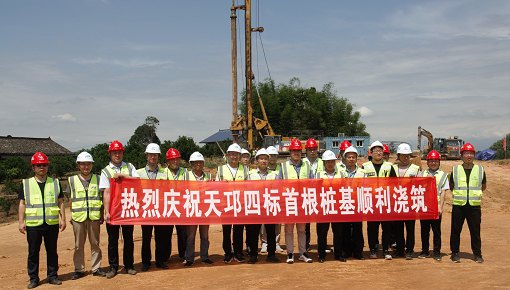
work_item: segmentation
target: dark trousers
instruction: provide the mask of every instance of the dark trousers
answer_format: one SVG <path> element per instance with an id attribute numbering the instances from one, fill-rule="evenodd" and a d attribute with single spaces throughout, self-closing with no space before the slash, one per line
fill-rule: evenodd
<path id="1" fill-rule="evenodd" d="M 429 245 L 430 229 L 432 229 L 433 235 L 433 245 L 434 253 L 439 254 L 441 249 L 441 224 L 442 216 L 439 216 L 439 219 L 429 220 L 420 220 L 421 229 L 422 251 L 428 253 L 429 251 Z"/>
<path id="2" fill-rule="evenodd" d="M 480 234 L 481 216 L 481 208 L 478 206 L 473 207 L 468 205 L 462 206 L 453 205 L 452 209 L 451 230 L 450 242 L 450 246 L 452 253 L 458 253 L 460 245 L 460 236 L 464 222 L 466 219 L 470 233 L 471 239 L 471 246 L 473 254 L 477 255 L 481 255 L 481 238 Z"/>
<path id="3" fill-rule="evenodd" d="M 306 230 L 306 250 L 307 248 L 307 251 L 310 246 L 310 242 L 311 240 L 310 235 L 311 237 L 310 232 L 310 223 L 306 223 L 305 232 Z"/>
<path id="4" fill-rule="evenodd" d="M 134 250 L 133 234 L 134 226 L 132 225 L 111 225 L 106 222 L 106 227 L 108 235 L 108 253 L 109 269 L 118 269 L 119 265 L 119 255 L 118 251 L 119 231 L 122 226 L 122 233 L 124 245 L 123 252 L 123 261 L 125 269 L 130 269 L 134 268 L 134 258 L 133 254 Z"/>
<path id="5" fill-rule="evenodd" d="M 222 225 L 223 237 L 223 249 L 226 255 L 230 255 L 232 252 L 232 244 L 234 249 L 234 253 L 242 254 L 243 244 L 243 233 L 244 225 Z M 233 239 L 231 239 L 231 234 L 233 231 Z"/>
<path id="6" fill-rule="evenodd" d="M 327 240 L 328 230 L 329 232 L 330 223 L 317 223 L 316 227 L 317 231 L 318 249 L 319 257 L 326 257 Z M 336 257 L 341 256 L 343 251 L 342 242 L 342 238 L 343 228 L 345 223 L 340 223 L 331 223 L 331 227 L 333 232 L 333 239 L 334 253 Z"/>
<path id="7" fill-rule="evenodd" d="M 27 230 L 26 233 L 27 240 L 29 247 L 29 252 L 27 262 L 27 269 L 30 281 L 39 282 L 39 255 L 43 237 L 47 256 L 47 277 L 49 280 L 57 278 L 58 266 L 57 241 L 58 240 L 59 228 L 58 226 L 49 226 L 47 230 Z"/>
<path id="8" fill-rule="evenodd" d="M 415 237 L 415 220 L 407 220 L 405 221 L 394 221 L 395 230 L 396 238 L 396 251 L 399 253 L 403 253 L 405 249 L 405 253 L 414 253 Z M 404 236 L 404 224 L 405 226 L 406 236 Z"/>
<path id="9" fill-rule="evenodd" d="M 247 244 L 250 248 L 250 252 L 249 255 L 253 257 L 257 257 L 258 255 L 258 239 L 260 231 L 261 225 L 262 224 L 250 224 L 246 225 L 246 240 Z M 275 238 L 274 230 L 273 231 L 273 239 L 276 239 Z M 275 240 L 273 242 L 275 245 Z M 273 230 L 274 229 L 274 225 L 273 226 Z M 269 238 L 269 234 L 268 232 L 268 236 Z"/>
<path id="10" fill-rule="evenodd" d="M 167 246 L 171 241 L 171 227 L 166 225 L 142 225 L 142 248 L 141 250 L 142 264 L 150 266 L 152 257 L 151 250 L 151 242 L 153 229 L 154 229 L 155 251 L 155 259 L 156 263 L 166 263 L 165 257 L 168 252 Z"/>
<path id="11" fill-rule="evenodd" d="M 184 260 L 186 249 L 187 240 L 186 225 L 176 225 L 175 228 L 176 228 L 177 236 L 177 243 L 179 258 Z"/>
<path id="12" fill-rule="evenodd" d="M 342 246 L 345 253 L 345 258 L 350 257 L 354 254 L 355 257 L 360 257 L 362 254 L 364 245 L 364 241 L 362 229 L 362 222 L 349 222 L 344 224 L 342 236 L 343 241 Z"/>
<path id="13" fill-rule="evenodd" d="M 367 221 L 367 226 L 368 242 L 370 250 L 376 250 L 375 246 L 378 240 L 379 224 L 382 228 L 382 241 L 383 251 L 387 251 L 390 245 L 391 239 L 391 221 Z"/>

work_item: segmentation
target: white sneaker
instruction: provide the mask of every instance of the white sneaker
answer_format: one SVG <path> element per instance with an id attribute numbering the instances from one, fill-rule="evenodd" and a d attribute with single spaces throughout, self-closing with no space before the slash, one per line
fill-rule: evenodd
<path id="1" fill-rule="evenodd" d="M 260 253 L 267 253 L 267 244 L 262 244 L 261 248 Z"/>
<path id="2" fill-rule="evenodd" d="M 279 244 L 276 244 L 276 252 L 283 252 L 284 251 L 280 246 Z"/>
<path id="3" fill-rule="evenodd" d="M 293 254 L 291 253 L 287 255 L 287 260 L 285 261 L 289 264 L 293 264 L 294 262 Z"/>
<path id="4" fill-rule="evenodd" d="M 304 253 L 300 255 L 299 260 L 303 261 L 307 263 L 312 263 L 312 259 L 308 257 L 306 253 Z"/>

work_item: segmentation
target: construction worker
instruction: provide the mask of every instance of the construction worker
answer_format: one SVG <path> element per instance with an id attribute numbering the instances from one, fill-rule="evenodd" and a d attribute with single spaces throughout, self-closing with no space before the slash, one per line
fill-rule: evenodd
<path id="1" fill-rule="evenodd" d="M 154 228 L 155 252 L 155 266 L 162 269 L 168 269 L 165 258 L 165 251 L 167 251 L 166 246 L 170 243 L 172 226 L 164 225 L 141 225 L 142 233 L 142 246 L 141 250 L 142 266 L 141 271 L 148 271 L 151 265 L 152 254 L 151 253 L 151 242 L 153 230 Z M 147 145 L 145 152 L 147 161 L 146 167 L 138 170 L 137 171 L 141 179 L 145 179 L 168 180 L 168 172 L 165 168 L 159 167 L 158 162 L 161 152 L 159 144 L 151 143 Z"/>
<path id="2" fill-rule="evenodd" d="M 406 220 L 404 221 L 400 220 L 398 221 L 394 221 L 396 241 L 396 250 L 393 256 L 393 258 L 405 256 L 406 260 L 412 260 L 413 256 L 415 241 L 415 220 Z M 393 165 L 393 167 L 398 177 L 418 177 L 420 172 L 419 167 L 410 163 L 410 159 L 412 151 L 409 145 L 404 142 L 397 147 L 397 155 L 398 163 Z M 404 226 L 405 225 L 406 234 L 404 237 Z"/>
<path id="3" fill-rule="evenodd" d="M 241 263 L 245 261 L 242 254 L 243 242 L 243 230 L 245 226 L 236 224 L 236 225 L 227 224 L 222 226 L 223 234 L 223 248 L 225 255 L 223 262 L 226 263 L 230 263 L 233 259 Z M 243 181 L 248 179 L 248 168 L 239 163 L 239 160 L 241 152 L 241 148 L 238 144 L 234 143 L 228 147 L 227 151 L 229 163 L 218 167 L 216 178 L 215 181 Z M 233 243 L 233 249 L 234 251 L 232 255 L 232 241 Z M 231 231 L 233 236 L 233 240 L 231 240 Z"/>
<path id="4" fill-rule="evenodd" d="M 49 161 L 46 155 L 40 152 L 36 152 L 31 159 L 31 166 L 36 176 L 23 180 L 22 185 L 18 193 L 19 205 L 19 231 L 27 236 L 28 248 L 27 271 L 31 282 L 27 285 L 28 290 L 39 286 L 39 253 L 43 238 L 46 250 L 47 258 L 47 276 L 49 284 L 60 285 L 63 283 L 58 279 L 58 264 L 57 243 L 59 231 L 64 231 L 66 227 L 66 222 L 62 191 L 58 179 L 53 179 L 47 176 Z"/>
<path id="5" fill-rule="evenodd" d="M 346 149 L 352 146 L 350 142 L 346 140 L 345 140 L 340 144 L 339 153 L 337 156 L 338 159 L 340 159 L 340 163 L 339 161 L 336 165 L 338 167 L 343 167 L 345 170 L 345 164 L 344 153 Z"/>
<path id="6" fill-rule="evenodd" d="M 268 169 L 269 159 L 269 153 L 263 148 L 258 150 L 255 157 L 257 162 L 257 168 L 249 171 L 249 180 L 272 180 L 276 179 L 277 173 Z M 246 226 L 247 228 L 247 239 L 250 249 L 250 257 L 247 263 L 253 264 L 258 261 L 258 255 L 257 251 L 258 245 L 258 237 L 260 232 L 261 224 L 250 224 Z M 280 263 L 280 260 L 276 258 L 275 254 L 276 250 L 276 243 L 275 224 L 266 224 L 265 227 L 267 230 L 267 242 L 268 240 L 267 249 L 268 255 L 266 259 L 267 262 Z"/>
<path id="7" fill-rule="evenodd" d="M 73 259 L 75 268 L 75 272 L 71 278 L 73 280 L 83 277 L 85 272 L 84 249 L 86 239 L 88 234 L 91 251 L 91 269 L 94 276 L 104 277 L 107 275 L 100 269 L 102 256 L 102 252 L 99 246 L 100 242 L 100 227 L 103 222 L 103 199 L 102 195 L 99 189 L 99 179 L 97 175 L 91 173 L 94 161 L 91 155 L 87 152 L 81 152 L 77 157 L 76 161 L 80 174 L 68 177 L 68 184 L 65 191 L 69 196 L 69 201 L 71 213 L 71 223 L 73 227 L 75 242 L 75 246 Z"/>
<path id="8" fill-rule="evenodd" d="M 364 245 L 364 241 L 362 229 L 362 222 L 348 222 L 344 224 L 343 239 L 343 249 L 345 254 L 344 257 L 347 258 L 353 257 L 359 260 L 365 260 L 362 254 Z M 363 178 L 365 175 L 365 171 L 357 166 L 357 162 L 358 152 L 355 147 L 351 146 L 344 151 L 345 169 L 345 173 L 348 178 Z M 336 253 L 336 246 L 335 251 Z"/>
<path id="9" fill-rule="evenodd" d="M 420 220 L 422 247 L 422 251 L 417 258 L 425 258 L 430 256 L 429 247 L 429 238 L 430 230 L 432 227 L 433 237 L 434 260 L 442 261 L 440 250 L 441 250 L 441 221 L 446 191 L 450 189 L 448 179 L 448 174 L 439 169 L 441 157 L 437 151 L 433 150 L 427 154 L 427 161 L 428 169 L 422 171 L 422 177 L 428 177 L 435 178 L 438 200 L 438 209 L 439 219 L 427 220 Z"/>
<path id="10" fill-rule="evenodd" d="M 244 166 L 248 166 L 250 162 L 251 154 L 249 151 L 243 148 L 241 150 L 240 160 L 239 163 Z"/>
<path id="11" fill-rule="evenodd" d="M 384 149 L 383 154 L 383 160 L 388 162 L 389 161 L 390 153 L 389 147 L 385 144 L 383 144 Z"/>
<path id="12" fill-rule="evenodd" d="M 273 172 L 276 176 L 280 170 L 280 166 L 277 162 L 278 156 L 279 154 L 277 149 L 273 146 L 269 146 L 266 150 L 269 155 L 268 167 L 269 173 Z M 267 253 L 267 235 L 265 225 L 262 224 L 260 232 L 261 248 L 261 253 Z M 280 245 L 281 224 L 275 224 L 276 246 L 276 252 L 284 252 Z"/>
<path id="13" fill-rule="evenodd" d="M 318 157 L 318 145 L 314 139 L 310 137 L 305 144 L 306 156 L 304 159 L 303 157 L 303 162 L 310 164 L 312 177 L 313 178 L 318 171 L 324 171 L 324 165 L 322 159 Z M 308 252 L 310 245 L 310 223 L 306 223 L 306 248 Z M 331 250 L 328 246 L 326 251 L 331 252 Z"/>
<path id="14" fill-rule="evenodd" d="M 289 147 L 290 153 L 290 160 L 282 164 L 277 179 L 306 179 L 313 178 L 310 162 L 305 162 L 301 159 L 302 145 L 298 139 L 293 139 Z M 306 223 L 285 223 L 285 237 L 287 254 L 287 258 L 286 262 L 290 264 L 294 263 L 294 256 L 293 252 L 294 248 L 294 225 L 296 225 L 298 240 L 299 260 L 309 263 L 312 263 L 312 259 L 307 256 L 306 251 Z"/>
<path id="15" fill-rule="evenodd" d="M 187 170 L 180 166 L 181 160 L 181 156 L 178 150 L 173 148 L 171 148 L 166 152 L 167 170 L 168 180 L 179 180 L 186 171 Z M 179 259 L 183 260 L 185 259 L 186 243 L 186 225 L 174 225 L 177 233 L 177 244 Z M 170 243 L 168 248 L 165 254 L 165 261 L 168 261 L 171 255 L 171 237 L 170 239 Z M 170 230 L 170 236 L 172 235 L 173 229 L 173 225 Z"/>
<path id="16" fill-rule="evenodd" d="M 185 258 L 186 264 L 185 262 L 184 267 L 190 267 L 194 264 L 195 241 L 197 228 L 199 228 L 200 240 L 200 255 L 202 263 L 208 265 L 212 265 L 215 263 L 210 260 L 208 252 L 209 248 L 209 225 L 186 225 L 187 240 Z M 205 160 L 203 156 L 200 152 L 194 152 L 190 157 L 189 161 L 192 167 L 191 170 L 186 171 L 182 176 L 180 180 L 193 181 L 211 181 L 212 179 L 211 174 L 203 171 Z"/>
<path id="17" fill-rule="evenodd" d="M 316 227 L 318 240 L 318 251 L 319 255 L 318 259 L 319 263 L 325 262 L 327 243 L 327 237 L 330 225 L 330 223 L 333 233 L 333 242 L 335 259 L 345 263 L 347 261 L 343 255 L 342 238 L 343 228 L 345 223 L 341 222 L 335 222 L 331 223 L 327 222 L 325 223 L 317 223 Z M 323 153 L 322 158 L 324 165 L 324 171 L 318 171 L 315 175 L 316 179 L 345 178 L 347 177 L 344 170 L 338 170 L 336 166 L 336 161 L 337 159 L 333 151 L 327 150 Z"/>
<path id="18" fill-rule="evenodd" d="M 382 142 L 376 141 L 371 144 L 370 151 L 373 160 L 364 163 L 362 168 L 365 172 L 365 176 L 370 178 L 397 177 L 395 171 L 390 163 L 385 161 L 382 159 L 384 148 Z M 378 238 L 379 226 L 380 224 L 383 230 L 382 235 L 383 258 L 390 261 L 392 258 L 388 251 L 391 240 L 391 221 L 369 221 L 367 224 L 368 241 L 370 250 L 370 259 L 377 259 L 376 250 L 377 250 L 376 246 Z"/>
<path id="19" fill-rule="evenodd" d="M 125 150 L 119 141 L 113 141 L 110 145 L 108 151 L 111 161 L 106 167 L 102 169 L 100 179 L 99 188 L 103 193 L 104 218 L 108 235 L 108 252 L 109 270 L 106 276 L 109 279 L 115 277 L 117 273 L 119 265 L 118 244 L 120 228 L 122 228 L 122 234 L 124 243 L 123 254 L 123 258 L 124 268 L 127 273 L 131 275 L 136 275 L 136 271 L 134 268 L 134 258 L 133 254 L 134 248 L 133 235 L 134 225 L 110 225 L 110 179 L 119 180 L 123 178 L 129 179 L 134 178 L 138 179 L 139 175 L 134 166 L 130 163 L 125 163 L 123 160 Z"/>
<path id="20" fill-rule="evenodd" d="M 469 228 L 471 239 L 471 246 L 474 256 L 474 260 L 479 263 L 484 263 L 481 252 L 481 239 L 480 235 L 481 213 L 481 201 L 483 192 L 486 188 L 486 175 L 483 166 L 473 164 L 476 151 L 470 143 L 466 143 L 461 148 L 460 152 L 463 164 L 459 165 L 453 167 L 449 181 L 452 192 L 453 199 L 451 226 L 450 246 L 452 251 L 451 260 L 456 263 L 460 262 L 459 252 L 460 242 L 460 236 L 465 219 Z"/>

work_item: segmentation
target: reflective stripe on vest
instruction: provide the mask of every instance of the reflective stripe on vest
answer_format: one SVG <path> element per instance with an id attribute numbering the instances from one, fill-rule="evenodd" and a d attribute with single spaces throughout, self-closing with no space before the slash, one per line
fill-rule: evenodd
<path id="1" fill-rule="evenodd" d="M 370 160 L 369 162 L 367 162 L 362 165 L 363 169 L 365 172 L 365 177 L 388 177 L 390 176 L 392 166 L 391 163 L 385 161 L 383 162 L 379 171 L 379 175 L 377 176 L 377 173 L 373 164 Z"/>
<path id="2" fill-rule="evenodd" d="M 317 172 L 315 176 L 316 179 L 328 179 L 330 178 L 326 171 L 319 171 L 321 172 Z M 348 178 L 347 174 L 345 172 L 341 171 L 335 171 L 334 176 L 331 178 Z"/>
<path id="3" fill-rule="evenodd" d="M 466 204 L 468 199 L 470 205 L 474 206 L 478 206 L 481 204 L 482 194 L 482 184 L 481 184 L 483 177 L 483 166 L 474 165 L 471 172 L 469 180 L 469 186 L 468 188 L 467 177 L 465 171 L 462 165 L 458 165 L 453 168 L 454 185 L 454 189 L 452 190 L 453 198 L 453 204 L 462 206 Z M 468 196 L 468 190 L 469 192 L 469 199 Z M 460 167 L 463 170 L 459 170 Z"/>
<path id="4" fill-rule="evenodd" d="M 247 180 L 248 178 L 248 171 L 246 167 L 240 164 L 237 169 L 235 177 L 233 176 L 228 166 L 229 165 L 223 165 L 218 168 L 218 177 L 219 181 L 225 181 L 223 180 L 232 181 Z M 226 176 L 223 174 L 226 173 Z"/>
<path id="5" fill-rule="evenodd" d="M 181 180 L 193 181 L 197 181 L 195 174 L 190 171 L 186 171 L 182 176 L 180 179 Z M 203 172 L 203 180 L 201 181 L 211 181 L 211 177 L 210 173 Z"/>
<path id="6" fill-rule="evenodd" d="M 308 179 L 310 175 L 310 170 L 311 170 L 309 162 L 302 162 L 300 168 L 299 177 L 296 170 L 293 164 L 291 164 L 289 160 L 283 164 L 282 165 L 281 169 L 282 171 L 282 175 L 284 179 Z M 303 170 L 306 166 L 306 170 L 304 172 Z"/>
<path id="7" fill-rule="evenodd" d="M 440 170 L 437 170 L 434 175 L 434 176 L 436 183 L 438 200 L 438 204 L 440 207 L 441 190 L 447 180 L 448 175 L 444 172 Z M 425 170 L 424 172 L 423 170 L 423 177 L 426 177 L 430 175 L 430 174 L 429 170 Z"/>
<path id="8" fill-rule="evenodd" d="M 393 167 L 398 177 L 416 177 L 418 176 L 419 168 L 418 166 L 414 164 L 410 164 L 410 165 L 404 174 L 404 176 L 399 176 L 399 168 L 398 164 L 394 164 Z"/>
<path id="9" fill-rule="evenodd" d="M 258 169 L 254 169 L 249 171 L 249 180 L 262 180 L 262 177 L 261 177 Z M 278 173 L 274 171 L 268 170 L 267 173 L 265 180 L 274 180 L 278 177 L 277 176 Z"/>
<path id="10" fill-rule="evenodd" d="M 120 168 L 120 173 L 126 174 L 130 176 L 134 176 L 132 175 L 133 169 L 133 165 L 129 163 L 125 163 L 125 165 Z M 118 173 L 112 168 L 109 165 L 104 168 L 103 169 L 102 171 L 106 176 L 109 179 L 113 178 L 113 174 Z"/>
<path id="11" fill-rule="evenodd" d="M 69 177 L 69 186 L 71 190 L 72 212 L 72 219 L 77 222 L 84 222 L 88 217 L 91 220 L 99 220 L 101 216 L 102 198 L 98 189 L 98 180 L 97 175 L 93 174 L 90 180 L 89 185 L 86 191 L 78 175 L 73 176 Z"/>
<path id="12" fill-rule="evenodd" d="M 23 185 L 25 201 L 25 223 L 27 227 L 33 227 L 42 225 L 45 220 L 48 225 L 54 225 L 58 224 L 59 218 L 58 196 L 60 192 L 58 180 L 47 177 L 43 194 L 41 191 L 38 183 L 33 176 L 32 178 L 23 180 Z M 42 202 L 42 196 L 44 193 L 44 205 Z"/>
<path id="13" fill-rule="evenodd" d="M 168 180 L 168 176 L 167 172 L 165 168 L 158 167 L 158 170 L 156 174 L 156 178 L 154 179 L 161 180 Z M 149 176 L 146 170 L 146 168 L 142 168 L 136 171 L 140 175 L 140 179 L 149 179 Z"/>
<path id="14" fill-rule="evenodd" d="M 166 170 L 168 178 L 168 180 L 180 180 L 183 175 L 187 171 L 181 167 L 180 166 L 175 177 L 173 173 L 169 167 L 167 167 Z"/>

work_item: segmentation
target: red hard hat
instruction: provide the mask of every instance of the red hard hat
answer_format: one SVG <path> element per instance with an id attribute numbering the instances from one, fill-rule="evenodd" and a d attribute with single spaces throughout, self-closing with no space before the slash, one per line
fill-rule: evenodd
<path id="1" fill-rule="evenodd" d="M 383 153 L 390 153 L 389 147 L 385 144 L 383 144 L 383 149 L 384 147 Z"/>
<path id="2" fill-rule="evenodd" d="M 440 155 L 436 150 L 433 150 L 429 152 L 427 156 L 427 160 L 432 159 L 436 159 L 441 160 L 441 156 Z"/>
<path id="3" fill-rule="evenodd" d="M 464 144 L 461 148 L 460 153 L 462 153 L 464 151 L 471 151 L 476 152 L 475 149 L 472 144 L 468 143 Z"/>
<path id="4" fill-rule="evenodd" d="M 31 165 L 38 164 L 49 164 L 49 161 L 46 155 L 40 152 L 38 152 L 34 154 L 31 159 Z"/>
<path id="5" fill-rule="evenodd" d="M 305 148 L 313 148 L 318 147 L 318 146 L 315 140 L 311 138 L 309 139 L 308 139 L 306 143 Z"/>
<path id="6" fill-rule="evenodd" d="M 108 152 L 109 154 L 112 151 L 125 151 L 122 144 L 118 141 L 116 140 L 112 142 L 109 147 Z"/>
<path id="7" fill-rule="evenodd" d="M 167 151 L 166 156 L 167 161 L 168 159 L 172 159 L 181 157 L 181 154 L 180 156 L 179 151 L 173 148 L 171 148 Z"/>
<path id="8" fill-rule="evenodd" d="M 339 148 L 340 151 L 344 151 L 351 146 L 352 146 L 350 142 L 346 140 L 342 142 L 340 146 L 340 150 Z"/>
<path id="9" fill-rule="evenodd" d="M 289 150 L 302 150 L 302 146 L 301 142 L 297 139 L 293 139 L 291 142 L 291 144 L 289 148 Z"/>

